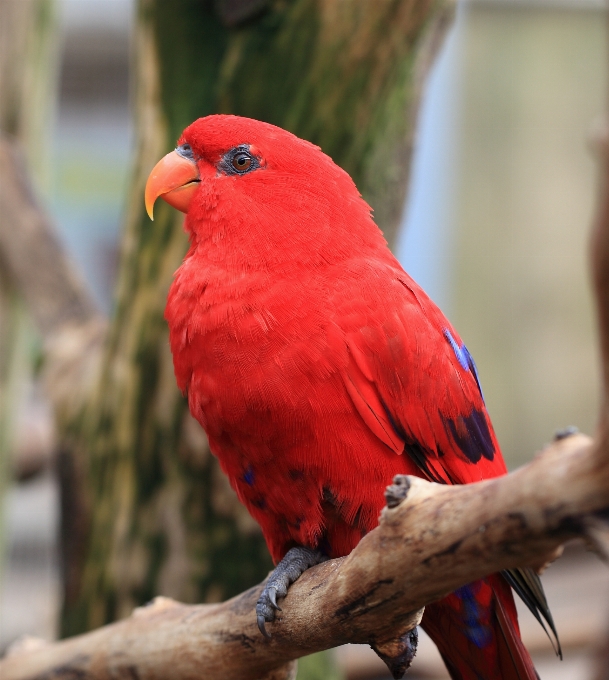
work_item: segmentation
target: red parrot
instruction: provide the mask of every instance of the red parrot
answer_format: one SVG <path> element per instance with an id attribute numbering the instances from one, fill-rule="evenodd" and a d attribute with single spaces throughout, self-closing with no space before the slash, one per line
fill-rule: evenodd
<path id="1" fill-rule="evenodd" d="M 260 525 L 276 566 L 257 604 L 260 631 L 274 618 L 277 600 L 308 566 L 349 553 L 365 533 L 376 527 L 384 502 L 383 491 L 396 474 L 408 474 L 447 484 L 464 484 L 507 473 L 485 405 L 474 361 L 449 321 L 395 259 L 350 176 L 314 145 L 272 125 L 237 116 L 215 115 L 197 120 L 185 129 L 176 148 L 155 166 L 146 186 L 146 206 L 151 218 L 153 204 L 159 196 L 187 214 L 185 224 L 191 245 L 169 291 L 166 312 L 177 383 L 188 399 L 190 411 L 207 432 L 210 446 L 240 499 Z M 539 580 L 532 570 L 513 570 L 472 583 L 426 608 L 422 625 L 436 643 L 453 680 L 534 680 L 538 677 L 520 637 L 511 585 L 523 598 L 540 623 L 543 617 L 556 632 Z M 404 664 L 388 664 L 396 678 L 404 673 Z"/>

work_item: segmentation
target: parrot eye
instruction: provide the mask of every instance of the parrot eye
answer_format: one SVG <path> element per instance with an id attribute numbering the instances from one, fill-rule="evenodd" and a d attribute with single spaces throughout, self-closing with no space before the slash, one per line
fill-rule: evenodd
<path id="1" fill-rule="evenodd" d="M 238 172 L 243 172 L 249 169 L 250 165 L 251 167 L 252 160 L 248 153 L 240 152 L 233 157 L 232 161 L 232 165 L 234 169 Z"/>
<path id="2" fill-rule="evenodd" d="M 259 168 L 260 166 L 260 160 L 251 152 L 248 145 L 241 145 L 232 149 L 225 154 L 218 165 L 218 169 L 223 173 L 227 175 L 233 175 L 237 174 L 242 175 Z"/>

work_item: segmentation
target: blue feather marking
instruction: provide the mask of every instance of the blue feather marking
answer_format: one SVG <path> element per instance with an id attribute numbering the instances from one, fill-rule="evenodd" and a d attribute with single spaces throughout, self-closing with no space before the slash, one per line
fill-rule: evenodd
<path id="1" fill-rule="evenodd" d="M 470 370 L 472 373 L 475 379 L 482 398 L 483 402 L 485 401 L 483 392 L 479 378 L 477 368 L 474 359 L 467 348 L 464 343 L 461 348 L 467 356 L 468 361 Z"/>
<path id="2" fill-rule="evenodd" d="M 449 329 L 444 329 L 444 335 L 448 341 L 452 348 L 459 362 L 464 370 L 469 370 L 470 368 L 468 360 L 469 353 L 465 347 L 465 345 L 459 346 L 454 338 L 451 333 Z"/>
<path id="3" fill-rule="evenodd" d="M 427 458 L 429 454 L 416 440 L 409 440 L 404 430 L 397 422 L 384 402 L 381 401 L 386 415 L 396 433 L 405 443 L 405 450 L 412 460 L 428 479 L 434 482 L 443 484 L 445 481 L 432 472 L 427 462 Z M 450 473 L 445 471 L 449 479 L 450 479 Z"/>
<path id="4" fill-rule="evenodd" d="M 483 618 L 485 614 L 485 609 L 477 602 L 472 586 L 468 585 L 458 589 L 454 593 L 460 600 L 463 606 L 463 621 L 465 628 L 465 633 L 469 641 L 481 649 L 492 643 L 493 638 L 493 632 L 491 628 L 488 624 L 483 622 Z"/>
<path id="5" fill-rule="evenodd" d="M 477 463 L 483 456 L 492 462 L 495 451 L 490 431 L 484 411 L 473 409 L 469 416 L 459 416 L 455 419 L 443 418 L 444 423 L 448 428 L 455 442 L 470 462 Z M 464 426 L 465 432 L 462 431 Z"/>
<path id="6" fill-rule="evenodd" d="M 443 419 L 450 432 L 454 441 L 471 463 L 477 463 L 483 456 L 489 460 L 493 460 L 495 451 L 485 412 L 481 410 L 472 410 L 469 416 L 461 416 L 457 419 Z M 471 372 L 476 381 L 481 397 L 485 401 L 474 360 L 464 343 L 460 347 L 449 329 L 445 328 L 443 332 L 462 368 Z"/>
<path id="7" fill-rule="evenodd" d="M 253 470 L 251 466 L 248 466 L 248 467 L 244 473 L 243 478 L 243 479 L 249 486 L 253 486 L 255 480 L 255 476 Z"/>
<path id="8" fill-rule="evenodd" d="M 445 336 L 452 348 L 460 364 L 464 370 L 469 370 L 474 377 L 483 400 L 484 402 L 484 397 L 475 362 L 471 354 L 464 343 L 460 347 L 449 330 L 445 328 L 443 332 Z"/>

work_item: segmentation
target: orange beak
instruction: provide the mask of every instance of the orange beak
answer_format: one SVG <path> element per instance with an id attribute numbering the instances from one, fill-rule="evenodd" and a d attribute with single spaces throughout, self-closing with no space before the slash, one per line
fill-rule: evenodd
<path id="1" fill-rule="evenodd" d="M 147 181 L 145 191 L 145 202 L 146 210 L 151 220 L 153 220 L 153 209 L 156 199 L 160 197 L 172 206 L 183 212 L 187 212 L 192 198 L 200 182 L 200 175 L 195 162 L 184 157 L 176 151 L 172 151 L 162 158 L 155 166 L 151 172 Z"/>

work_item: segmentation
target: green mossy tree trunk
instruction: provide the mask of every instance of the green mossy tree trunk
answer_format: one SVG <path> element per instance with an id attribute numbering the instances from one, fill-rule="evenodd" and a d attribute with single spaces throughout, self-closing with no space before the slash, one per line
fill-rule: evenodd
<path id="1" fill-rule="evenodd" d="M 181 214 L 159 201 L 152 224 L 142 210 L 145 179 L 155 162 L 172 147 L 183 128 L 198 117 L 217 112 L 233 113 L 272 122 L 318 144 L 352 175 L 389 239 L 393 238 L 405 198 L 413 126 L 418 96 L 417 49 L 436 18 L 447 16 L 448 1 L 420 0 L 279 0 L 271 1 L 139 0 L 136 36 L 136 119 L 138 147 L 122 250 L 115 311 L 97 385 L 84 409 L 66 428 L 72 454 L 67 465 L 75 492 L 84 478 L 79 504 L 80 530 L 68 533 L 66 594 L 62 616 L 62 635 L 78 633 L 129 614 L 134 607 L 161 593 L 186 602 L 209 602 L 227 598 L 263 579 L 271 565 L 261 533 L 238 502 L 210 453 L 203 432 L 189 414 L 175 384 L 163 312 L 168 285 L 187 247 Z M 235 7 L 246 12 L 240 20 L 234 13 Z"/>

